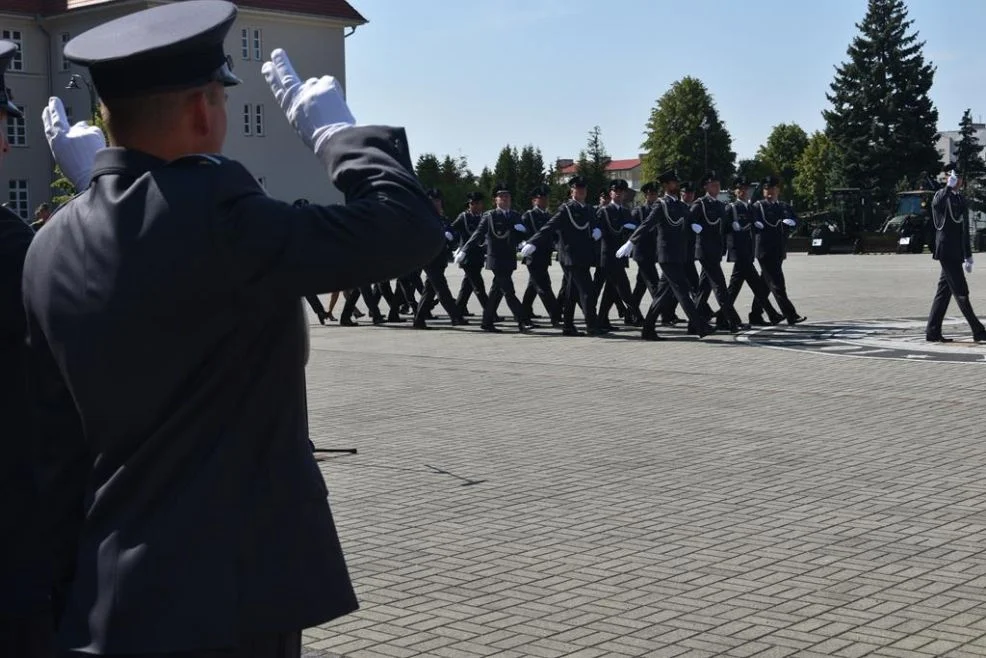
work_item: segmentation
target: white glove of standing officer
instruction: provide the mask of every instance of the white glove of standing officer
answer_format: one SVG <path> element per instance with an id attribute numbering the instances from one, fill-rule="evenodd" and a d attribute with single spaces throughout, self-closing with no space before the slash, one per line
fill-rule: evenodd
<path id="1" fill-rule="evenodd" d="M 733 221 L 732 223 L 732 227 L 734 231 L 738 232 L 742 230 L 742 227 L 738 221 Z"/>
<path id="2" fill-rule="evenodd" d="M 91 126 L 83 121 L 70 126 L 62 101 L 57 97 L 51 97 L 42 112 L 42 120 L 48 145 L 55 161 L 78 193 L 84 191 L 89 185 L 96 153 L 106 146 L 106 140 L 102 131 L 97 126 Z"/>
<path id="3" fill-rule="evenodd" d="M 598 228 L 594 228 L 591 234 L 594 241 L 598 241 L 601 239 L 602 233 L 600 229 Z"/>
<path id="4" fill-rule="evenodd" d="M 462 263 L 465 257 L 465 252 L 458 249 L 453 253 L 453 259 L 454 263 L 458 264 Z"/>
<path id="5" fill-rule="evenodd" d="M 703 231 L 703 227 L 699 224 L 691 224 L 691 228 L 695 234 L 699 234 Z"/>
<path id="6" fill-rule="evenodd" d="M 521 247 L 520 254 L 522 258 L 527 258 L 536 251 L 536 245 L 531 244 L 525 242 Z"/>
<path id="7" fill-rule="evenodd" d="M 958 177 L 953 171 L 949 176 L 947 180 L 947 186 L 950 188 L 956 188 L 958 181 Z"/>
<path id="8" fill-rule="evenodd" d="M 527 231 L 526 227 L 522 224 L 519 224 L 519 223 L 514 225 L 514 230 L 520 232 L 526 233 Z"/>
<path id="9" fill-rule="evenodd" d="M 271 89 L 275 99 L 281 107 L 290 123 L 304 142 L 325 165 L 327 159 L 326 146 L 331 136 L 344 129 L 355 125 L 356 121 L 343 97 L 341 88 L 335 78 L 327 75 L 302 82 L 295 71 L 284 49 L 275 49 L 271 54 L 271 59 L 263 65 L 261 70 Z"/>
<path id="10" fill-rule="evenodd" d="M 633 248 L 633 243 L 627 240 L 621 247 L 617 249 L 616 254 L 617 258 L 623 258 L 628 256 L 632 254 Z"/>

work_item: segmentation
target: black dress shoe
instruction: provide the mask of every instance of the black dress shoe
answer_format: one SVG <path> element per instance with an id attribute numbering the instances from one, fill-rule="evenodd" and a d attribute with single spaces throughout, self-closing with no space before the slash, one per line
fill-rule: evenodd
<path id="1" fill-rule="evenodd" d="M 772 316 L 769 320 L 769 324 L 772 325 L 777 325 L 781 323 L 785 319 L 783 315 L 778 315 L 776 316 Z"/>
<path id="2" fill-rule="evenodd" d="M 662 326 L 673 326 L 682 322 L 682 318 L 675 315 L 670 318 L 666 318 L 661 320 Z"/>
<path id="3" fill-rule="evenodd" d="M 796 317 L 788 319 L 788 324 L 792 326 L 805 322 L 808 318 L 805 316 L 796 316 Z"/>
<path id="4" fill-rule="evenodd" d="M 421 321 L 422 322 L 415 321 L 412 325 L 413 329 L 425 330 L 432 329 L 425 322 Z"/>
<path id="5" fill-rule="evenodd" d="M 935 335 L 930 335 L 926 336 L 926 341 L 931 342 L 946 343 L 953 342 L 953 339 L 947 338 L 940 334 Z M 986 336 L 981 336 L 982 339 L 986 340 Z"/>
<path id="6" fill-rule="evenodd" d="M 358 319 L 364 316 L 364 313 L 357 309 L 354 309 L 353 314 L 354 317 Z"/>
<path id="7" fill-rule="evenodd" d="M 499 315 L 495 315 L 494 322 L 501 323 L 505 321 L 504 317 Z"/>
<path id="8" fill-rule="evenodd" d="M 502 330 L 492 325 L 481 325 L 481 329 L 486 332 L 495 333 L 502 333 Z"/>
<path id="9" fill-rule="evenodd" d="M 318 313 L 317 316 L 320 324 L 324 326 L 326 323 L 327 318 L 328 320 L 328 314 L 324 313 Z"/>
<path id="10" fill-rule="evenodd" d="M 351 319 L 346 318 L 342 318 L 340 321 L 340 326 L 351 327 L 359 326 L 357 325 L 359 324 Z"/>
<path id="11" fill-rule="evenodd" d="M 641 339 L 645 341 L 661 341 L 665 339 L 658 335 L 656 331 L 652 330 L 644 330 L 641 335 Z"/>
<path id="12" fill-rule="evenodd" d="M 617 328 L 608 322 L 604 324 L 600 324 L 597 328 L 604 333 L 616 332 Z"/>
<path id="13" fill-rule="evenodd" d="M 400 317 L 399 314 L 391 312 L 388 316 L 386 321 L 389 323 L 402 323 L 407 321 Z"/>
<path id="14" fill-rule="evenodd" d="M 372 321 L 373 325 L 379 325 L 383 324 L 387 321 L 386 320 L 383 316 L 378 314 L 378 315 L 373 316 Z"/>
<path id="15" fill-rule="evenodd" d="M 462 316 L 467 318 L 470 317 L 475 317 L 475 314 L 467 311 L 463 311 Z"/>
<path id="16" fill-rule="evenodd" d="M 463 326 L 468 325 L 471 323 L 464 318 L 460 317 L 461 318 L 451 318 L 451 326 Z"/>
<path id="17" fill-rule="evenodd" d="M 537 329 L 541 328 L 541 325 L 535 323 L 528 320 L 528 321 L 522 323 L 526 328 L 531 329 Z"/>
<path id="18" fill-rule="evenodd" d="M 535 319 L 540 319 L 543 317 L 539 315 L 532 312 L 533 313 L 529 313 L 527 317 L 532 320 Z"/>
<path id="19" fill-rule="evenodd" d="M 982 342 L 986 342 L 986 333 L 982 333 L 978 334 L 973 335 L 973 341 L 978 343 Z"/>
<path id="20" fill-rule="evenodd" d="M 584 335 L 576 327 L 572 326 L 573 327 L 564 327 L 562 333 L 563 336 L 579 336 Z"/>
<path id="21" fill-rule="evenodd" d="M 764 320 L 762 316 L 757 316 L 749 315 L 749 324 L 751 327 L 756 326 L 769 326 L 770 323 Z"/>

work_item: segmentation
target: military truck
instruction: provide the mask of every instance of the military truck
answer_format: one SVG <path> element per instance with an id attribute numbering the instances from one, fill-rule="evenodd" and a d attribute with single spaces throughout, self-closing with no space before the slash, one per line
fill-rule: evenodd
<path id="1" fill-rule="evenodd" d="M 897 205 L 894 215 L 884 223 L 880 232 L 888 236 L 896 235 L 897 247 L 897 253 L 922 253 L 926 244 L 933 244 L 934 234 L 934 229 L 931 217 L 931 204 L 935 190 L 914 190 L 897 193 Z"/>

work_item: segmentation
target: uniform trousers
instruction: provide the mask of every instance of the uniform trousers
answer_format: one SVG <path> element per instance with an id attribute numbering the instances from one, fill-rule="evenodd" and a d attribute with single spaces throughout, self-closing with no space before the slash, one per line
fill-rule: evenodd
<path id="1" fill-rule="evenodd" d="M 492 327 L 495 323 L 498 308 L 500 301 L 505 299 L 514 317 L 515 321 L 519 324 L 526 320 L 523 307 L 520 301 L 516 296 L 512 276 L 513 272 L 509 270 L 493 270 L 493 282 L 490 287 L 488 301 L 484 308 L 482 327 Z"/>
<path id="2" fill-rule="evenodd" d="M 432 306 L 432 302 L 436 297 L 450 318 L 456 322 L 462 319 L 461 313 L 449 288 L 445 273 L 447 265 L 443 263 L 440 265 L 425 267 L 426 284 L 415 317 L 415 323 L 424 322 L 425 317 Z"/>
<path id="3" fill-rule="evenodd" d="M 636 320 L 639 315 L 639 306 L 633 307 L 632 295 L 626 270 L 622 265 L 610 265 L 596 269 L 603 272 L 604 282 L 599 308 L 597 316 L 602 324 L 606 325 L 609 321 L 609 312 L 612 305 L 618 301 L 623 301 L 627 308 L 623 313 L 627 320 Z"/>
<path id="4" fill-rule="evenodd" d="M 799 317 L 797 311 L 787 295 L 785 278 L 782 267 L 782 259 L 775 257 L 759 258 L 758 260 L 764 280 L 776 300 L 781 313 L 790 321 Z"/>
<path id="5" fill-rule="evenodd" d="M 708 307 L 707 302 L 710 292 L 714 292 L 719 309 L 725 322 L 729 324 L 740 324 L 732 301 L 719 259 L 705 259 L 700 261 L 703 269 L 699 281 L 699 293 L 696 303 L 699 308 Z"/>
<path id="6" fill-rule="evenodd" d="M 595 307 L 594 286 L 587 266 L 565 266 L 565 272 L 567 280 L 567 288 L 565 296 L 565 303 L 563 309 L 563 321 L 566 328 L 574 328 L 574 311 L 576 302 L 582 307 L 586 328 L 592 330 L 597 329 L 597 319 Z"/>
<path id="7" fill-rule="evenodd" d="M 658 317 L 676 302 L 687 316 L 690 326 L 701 326 L 697 311 L 691 296 L 691 289 L 686 271 L 686 265 L 682 263 L 660 263 L 664 276 L 659 286 L 660 292 L 652 301 L 644 320 L 643 327 L 644 332 L 654 331 Z"/>
<path id="8" fill-rule="evenodd" d="M 941 271 L 926 329 L 926 337 L 931 338 L 940 337 L 942 333 L 942 324 L 949 304 L 953 295 L 960 309 L 971 328 L 974 336 L 982 336 L 986 331 L 973 310 L 969 298 L 969 289 L 963 268 L 963 262 L 949 259 L 940 261 Z"/>
<path id="9" fill-rule="evenodd" d="M 552 321 L 558 321 L 561 316 L 557 300 L 552 289 L 548 268 L 550 263 L 538 262 L 528 262 L 527 266 L 529 277 L 522 303 L 525 313 L 525 317 L 530 318 L 533 313 L 533 303 L 535 298 L 540 297 L 542 304 Z"/>
<path id="10" fill-rule="evenodd" d="M 252 636 L 243 638 L 239 647 L 156 653 L 111 654 L 116 658 L 301 658 L 301 641 L 302 635 L 300 631 L 288 633 L 268 634 Z M 63 655 L 67 658 L 80 658 L 87 657 L 91 658 L 92 654 L 76 652 L 68 652 Z"/>
<path id="11" fill-rule="evenodd" d="M 750 315 L 754 317 L 761 316 L 764 310 L 772 322 L 776 322 L 784 317 L 774 308 L 769 299 L 770 291 L 762 276 L 756 269 L 752 259 L 748 260 L 738 260 L 733 263 L 733 267 L 728 286 L 728 290 L 731 300 L 734 304 L 744 283 L 746 283 L 754 296 L 754 300 Z M 740 322 L 740 318 L 734 307 L 734 321 Z"/>
<path id="12" fill-rule="evenodd" d="M 483 310 L 487 305 L 488 298 L 482 274 L 483 266 L 482 262 L 478 256 L 471 257 L 477 260 L 475 263 L 468 261 L 462 264 L 461 268 L 464 275 L 456 301 L 458 307 L 461 313 L 466 313 L 470 296 L 474 293 Z"/>

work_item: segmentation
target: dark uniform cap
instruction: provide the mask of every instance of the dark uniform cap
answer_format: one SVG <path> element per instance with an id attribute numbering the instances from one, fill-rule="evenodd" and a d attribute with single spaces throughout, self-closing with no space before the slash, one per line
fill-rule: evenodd
<path id="1" fill-rule="evenodd" d="M 694 191 L 694 186 L 692 182 L 688 181 L 685 181 L 680 183 L 680 188 L 679 188 L 682 193 L 686 192 L 690 192 Z"/>
<path id="2" fill-rule="evenodd" d="M 746 178 L 742 176 L 738 176 L 735 180 L 733 184 L 734 189 L 742 187 L 748 187 L 750 184 Z"/>
<path id="3" fill-rule="evenodd" d="M 505 183 L 499 182 L 494 186 L 493 196 L 499 196 L 502 194 L 510 195 L 510 191 L 507 187 Z"/>
<path id="4" fill-rule="evenodd" d="M 626 180 L 622 179 L 616 179 L 610 182 L 609 189 L 611 191 L 625 191 L 629 189 L 629 186 Z"/>
<path id="5" fill-rule="evenodd" d="M 957 168 L 957 164 L 954 162 L 948 162 L 943 168 L 943 173 L 948 174 L 954 171 L 957 175 L 959 173 Z"/>
<path id="6" fill-rule="evenodd" d="M 587 187 L 587 183 L 585 178 L 581 176 L 577 175 L 569 179 L 568 184 L 569 188 L 582 188 Z"/>
<path id="7" fill-rule="evenodd" d="M 482 192 L 475 191 L 466 195 L 467 202 L 477 202 L 484 201 L 485 197 Z"/>
<path id="8" fill-rule="evenodd" d="M 538 185 L 532 189 L 530 196 L 533 198 L 540 197 L 546 197 L 550 195 L 550 188 L 546 185 Z"/>
<path id="9" fill-rule="evenodd" d="M 427 198 L 434 200 L 442 200 L 443 198 L 442 192 L 437 188 L 431 188 L 426 191 Z"/>
<path id="10" fill-rule="evenodd" d="M 663 184 L 671 182 L 677 182 L 680 180 L 675 169 L 671 169 L 664 172 L 658 177 L 658 181 Z"/>
<path id="11" fill-rule="evenodd" d="M 721 181 L 715 171 L 709 171 L 701 178 L 700 182 L 700 186 L 704 186 L 711 182 L 716 182 Z"/>
<path id="12" fill-rule="evenodd" d="M 102 99 L 133 97 L 158 92 L 188 89 L 216 81 L 228 86 L 239 84 L 241 80 L 232 74 L 232 60 L 224 53 L 223 42 L 237 15 L 236 5 L 222 0 L 185 0 L 136 12 L 103 24 L 76 37 L 65 46 L 64 55 L 67 60 L 88 67 L 96 90 Z"/>
<path id="13" fill-rule="evenodd" d="M 640 191 L 645 194 L 652 193 L 657 191 L 657 187 L 655 183 L 651 182 L 647 182 L 641 186 Z"/>
<path id="14" fill-rule="evenodd" d="M 765 188 L 775 187 L 780 185 L 780 181 L 778 177 L 773 175 L 769 175 L 764 178 L 762 183 Z"/>
<path id="15" fill-rule="evenodd" d="M 4 79 L 4 73 L 9 66 L 11 61 L 18 51 L 18 46 L 13 42 L 4 40 L 0 40 L 0 109 L 6 110 L 7 115 L 18 118 L 22 118 L 23 114 L 12 102 L 12 95 L 9 89 L 7 89 Z"/>

